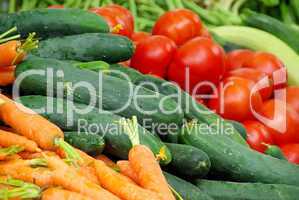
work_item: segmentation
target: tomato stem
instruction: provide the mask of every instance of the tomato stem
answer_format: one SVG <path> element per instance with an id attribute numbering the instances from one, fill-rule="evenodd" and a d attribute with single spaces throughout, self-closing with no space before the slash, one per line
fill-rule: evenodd
<path id="1" fill-rule="evenodd" d="M 176 8 L 184 8 L 184 6 L 181 0 L 173 0 L 175 5 L 176 5 Z"/>
<path id="2" fill-rule="evenodd" d="M 129 0 L 129 8 L 133 16 L 134 20 L 134 28 L 137 33 L 138 31 L 138 26 L 137 22 L 138 14 L 135 0 Z"/>

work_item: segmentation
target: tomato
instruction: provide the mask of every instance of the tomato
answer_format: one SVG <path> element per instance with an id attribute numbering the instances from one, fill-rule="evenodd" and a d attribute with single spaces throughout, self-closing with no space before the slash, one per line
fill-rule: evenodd
<path id="1" fill-rule="evenodd" d="M 283 80 L 285 81 L 279 84 L 275 83 L 278 81 L 274 80 L 274 89 L 275 88 L 281 88 L 286 86 L 287 84 L 287 79 L 285 71 L 284 71 L 280 69 L 285 69 L 283 63 L 274 55 L 270 53 L 264 52 L 258 52 L 254 54 L 254 55 L 251 59 L 247 60 L 243 65 L 243 67 L 253 68 L 265 73 L 272 79 L 273 79 L 273 73 L 276 71 L 278 74 L 276 79 Z"/>
<path id="2" fill-rule="evenodd" d="M 295 164 L 299 164 L 299 144 L 288 144 L 281 146 L 281 149 L 284 155 L 288 161 Z"/>
<path id="3" fill-rule="evenodd" d="M 243 64 L 247 61 L 253 57 L 254 53 L 253 51 L 246 49 L 238 49 L 240 50 L 235 50 L 228 53 L 227 54 L 227 61 L 226 70 L 228 71 L 239 68 L 243 67 Z"/>
<path id="4" fill-rule="evenodd" d="M 52 5 L 47 7 L 50 9 L 64 9 L 65 8 L 64 5 Z"/>
<path id="5" fill-rule="evenodd" d="M 294 86 L 290 86 L 286 88 L 286 99 L 288 104 L 298 113 L 299 113 L 299 87 Z"/>
<path id="6" fill-rule="evenodd" d="M 103 7 L 91 8 L 90 11 L 99 15 L 103 17 L 107 22 L 111 30 L 111 32 L 117 34 L 125 36 L 130 38 L 133 33 L 134 29 L 134 20 L 132 15 L 129 10 L 123 7 L 118 5 L 113 4 Z"/>
<path id="7" fill-rule="evenodd" d="M 132 41 L 136 44 L 143 40 L 148 38 L 150 37 L 150 33 L 144 32 L 134 32 L 131 37 Z"/>
<path id="8" fill-rule="evenodd" d="M 265 86 L 263 89 L 259 90 L 260 93 L 264 101 L 265 100 L 269 99 L 272 96 L 273 92 L 273 83 L 271 79 L 264 73 L 252 68 L 238 68 L 226 73 L 227 76 L 235 76 L 245 78 L 254 81 L 254 83 L 257 83 L 263 79 L 266 79 Z M 263 86 L 262 84 L 261 86 Z"/>
<path id="9" fill-rule="evenodd" d="M 206 27 L 203 27 L 200 35 L 202 37 L 204 37 L 212 39 L 212 37 L 209 31 Z"/>
<path id="10" fill-rule="evenodd" d="M 181 88 L 187 90 L 187 91 L 191 89 L 192 94 L 201 94 L 206 93 L 211 91 L 211 87 L 206 85 L 200 86 L 205 81 L 211 84 L 218 85 L 220 80 L 223 76 L 225 69 L 225 54 L 223 49 L 219 45 L 215 43 L 211 40 L 207 38 L 201 37 L 197 37 L 183 44 L 176 52 L 167 73 L 168 79 L 173 81 L 179 84 Z M 190 89 L 186 87 L 190 82 Z"/>
<path id="11" fill-rule="evenodd" d="M 265 126 L 261 123 L 257 121 L 252 121 L 244 121 L 243 124 L 246 130 L 247 134 L 247 142 L 250 146 L 253 149 L 262 153 L 264 153 L 267 148 L 265 144 L 274 144 L 273 141 L 273 140 L 269 132 Z"/>
<path id="12" fill-rule="evenodd" d="M 196 14 L 189 10 L 185 9 L 176 9 L 178 10 L 169 11 L 162 15 L 156 22 L 154 26 L 152 31 L 153 35 L 163 35 L 168 37 L 174 41 L 177 45 L 181 45 L 185 43 L 187 41 L 197 36 L 200 36 L 202 31 L 202 23 L 197 14 Z"/>
<path id="13" fill-rule="evenodd" d="M 251 89 L 254 85 L 254 82 L 250 80 L 238 77 L 230 77 L 225 79 L 223 83 L 223 87 L 220 85 L 217 90 L 217 98 L 210 99 L 208 103 L 209 108 L 216 111 L 219 114 L 225 118 L 242 122 L 242 121 L 254 118 L 252 112 L 251 107 L 257 112 L 259 112 L 263 103 L 259 92 L 254 92 L 256 93 L 251 94 Z"/>
<path id="14" fill-rule="evenodd" d="M 273 138 L 276 144 L 285 144 L 290 143 L 299 142 L 299 136 L 298 132 L 299 122 L 299 116 L 297 112 L 288 104 L 287 103 L 277 99 L 276 100 L 272 99 L 265 102 L 262 108 L 261 112 L 262 116 L 270 120 L 271 121 L 264 121 L 263 123 L 265 124 Z"/>
<path id="15" fill-rule="evenodd" d="M 176 47 L 175 43 L 170 39 L 164 36 L 150 36 L 150 37 L 142 41 L 137 44 L 135 52 L 131 59 L 131 64 L 130 66 L 136 69 L 145 74 L 154 74 L 161 77 L 165 77 L 167 70 L 167 68 L 171 61 L 173 57 Z"/>

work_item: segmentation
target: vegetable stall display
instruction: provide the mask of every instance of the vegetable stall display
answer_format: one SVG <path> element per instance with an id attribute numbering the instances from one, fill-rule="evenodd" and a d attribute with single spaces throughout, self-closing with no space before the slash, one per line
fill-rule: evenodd
<path id="1" fill-rule="evenodd" d="M 236 0 L 203 1 L 181 0 L 69 0 L 35 1 L 23 0 L 19 1 L 0 1 L 0 34 L 0 199 L 6 200 L 15 199 L 52 200 L 56 199 L 153 200 L 215 200 L 219 199 L 246 200 L 272 199 L 279 200 L 297 200 L 299 193 L 299 106 L 298 37 L 298 6 L 296 1 Z"/>

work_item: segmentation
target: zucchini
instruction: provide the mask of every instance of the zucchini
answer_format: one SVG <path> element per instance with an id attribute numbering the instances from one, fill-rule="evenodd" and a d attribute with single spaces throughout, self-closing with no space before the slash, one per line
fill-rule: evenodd
<path id="1" fill-rule="evenodd" d="M 196 177 L 201 178 L 199 177 L 203 177 L 207 175 L 210 169 L 211 163 L 209 158 L 206 153 L 197 148 L 188 145 L 178 144 L 165 143 L 172 155 L 172 159 L 171 163 L 167 166 L 170 170 L 183 176 L 195 178 Z"/>
<path id="2" fill-rule="evenodd" d="M 248 145 L 231 123 L 222 119 L 221 117 L 211 111 L 203 105 L 198 103 L 188 94 L 180 89 L 179 87 L 171 82 L 158 78 L 154 77 L 150 75 L 144 75 L 132 68 L 121 66 L 123 65 L 115 64 L 110 66 L 110 71 L 108 71 L 109 75 L 119 78 L 129 80 L 136 85 L 141 85 L 147 89 L 156 91 L 156 87 L 159 93 L 173 98 L 176 102 L 180 104 L 186 118 L 189 119 L 197 119 L 204 122 L 210 124 L 219 125 L 222 129 L 214 131 L 230 132 L 227 135 L 237 142 L 244 145 L 248 146 Z M 168 134 L 168 141 L 176 141 L 176 138 L 174 134 Z M 96 70 L 101 70 L 102 67 L 98 66 Z M 215 129 L 215 126 L 210 126 L 214 129 Z M 81 64 L 76 65 L 81 67 Z M 101 66 L 102 64 L 100 61 L 99 63 Z M 152 88 L 154 84 L 155 88 Z"/>
<path id="3" fill-rule="evenodd" d="M 101 60 L 110 63 L 114 63 L 130 59 L 133 53 L 133 45 L 131 41 L 126 37 L 120 36 L 114 34 L 98 33 L 86 33 L 84 34 L 75 35 L 52 38 L 45 40 L 39 42 L 39 47 L 30 53 L 34 55 L 43 58 L 52 58 L 60 60 L 73 60 L 85 62 L 97 60 Z"/>
<path id="4" fill-rule="evenodd" d="M 53 86 L 53 96 L 62 95 L 66 98 L 72 98 L 76 102 L 86 104 L 94 104 L 94 106 L 99 107 L 119 115 L 130 118 L 135 115 L 141 124 L 149 129 L 168 131 L 168 128 L 181 125 L 183 121 L 183 114 L 180 108 L 176 102 L 170 98 L 142 87 L 138 87 L 130 82 L 113 77 L 103 73 L 98 74 L 92 71 L 79 69 L 68 62 L 61 61 L 53 59 L 31 58 L 18 65 L 16 69 L 16 76 L 21 78 L 15 83 L 20 86 L 21 91 L 25 94 L 48 95 L 48 87 L 52 84 L 47 79 L 51 79 Z M 23 72 L 38 72 L 42 74 L 34 74 L 28 75 L 22 79 Z M 77 83 L 81 83 L 87 84 L 91 92 L 84 86 L 79 87 Z M 65 76 L 57 76 L 57 71 L 60 74 Z M 148 98 L 141 98 L 141 94 L 147 97 Z M 44 75 L 48 72 L 48 77 Z M 159 126 L 161 124 L 164 126 Z"/>
<path id="5" fill-rule="evenodd" d="M 42 108 L 48 108 L 39 113 L 65 131 L 88 132 L 91 134 L 97 134 L 104 137 L 106 144 L 105 151 L 122 159 L 127 159 L 128 153 L 132 146 L 129 137 L 119 125 L 119 121 L 121 117 L 110 112 L 101 110 L 97 108 L 93 108 L 87 113 L 81 113 L 89 107 L 87 105 L 76 103 L 63 99 L 41 96 L 23 96 L 18 99 L 18 101 L 28 108 L 35 110 Z M 171 161 L 171 154 L 165 144 L 156 136 L 142 127 L 143 126 L 139 126 L 139 135 L 141 144 L 148 146 L 157 156 L 163 148 L 166 158 L 161 160 L 161 164 L 166 165 Z M 52 105 L 51 107 L 47 107 L 47 105 Z"/>
<path id="6" fill-rule="evenodd" d="M 228 182 L 220 181 L 200 180 L 196 180 L 196 184 L 202 191 L 206 193 L 212 197 L 216 200 L 297 200 L 299 195 L 299 189 L 298 187 L 280 184 L 273 184 L 251 183 L 244 183 Z"/>
<path id="7" fill-rule="evenodd" d="M 281 148 L 275 145 L 267 145 L 267 149 L 265 150 L 265 154 L 269 155 L 275 158 L 283 160 L 287 160 L 284 155 L 281 149 L 279 149 Z"/>
<path id="8" fill-rule="evenodd" d="M 264 31 L 257 29 L 249 27 L 241 26 L 222 26 L 220 27 L 212 28 L 211 30 L 226 40 L 226 41 L 234 43 L 247 48 L 259 51 L 263 51 L 271 53 L 277 56 L 285 65 L 288 72 L 288 85 L 299 85 L 299 73 L 298 69 L 299 57 L 296 52 L 285 43 L 276 37 Z"/>
<path id="9" fill-rule="evenodd" d="M 101 154 L 104 148 L 105 144 L 104 138 L 101 136 L 97 134 L 86 132 L 81 132 L 75 131 L 71 132 L 64 132 L 64 140 L 73 146 L 87 153 L 94 154 Z"/>
<path id="10" fill-rule="evenodd" d="M 213 200 L 213 198 L 208 195 L 200 190 L 199 188 L 192 184 L 188 182 L 173 175 L 166 172 L 163 172 L 170 186 L 185 200 Z"/>
<path id="11" fill-rule="evenodd" d="M 231 180 L 245 182 L 257 182 L 275 184 L 285 184 L 299 186 L 299 167 L 282 160 L 277 159 L 267 155 L 265 155 L 245 147 L 233 141 L 222 135 L 212 134 L 206 124 L 200 123 L 199 124 L 191 123 L 183 128 L 180 137 L 180 141 L 185 144 L 191 145 L 200 149 L 207 153 L 211 161 L 211 171 L 225 175 Z"/>
<path id="12" fill-rule="evenodd" d="M 109 32 L 109 27 L 105 20 L 101 17 L 93 13 L 79 9 L 39 9 L 37 10 L 25 11 L 17 13 L 8 14 L 4 14 L 0 15 L 0 33 L 4 32 L 15 26 L 17 27 L 18 31 L 23 38 L 27 37 L 29 33 L 36 32 L 39 38 L 44 38 L 67 35 L 98 32 Z"/>
<path id="13" fill-rule="evenodd" d="M 264 14 L 253 12 L 255 11 L 246 10 L 243 14 L 243 21 L 245 25 L 260 29 L 264 31 L 268 32 L 272 34 L 278 38 L 283 41 L 298 53 L 299 53 L 299 31 L 296 30 L 290 26 L 276 19 Z"/>

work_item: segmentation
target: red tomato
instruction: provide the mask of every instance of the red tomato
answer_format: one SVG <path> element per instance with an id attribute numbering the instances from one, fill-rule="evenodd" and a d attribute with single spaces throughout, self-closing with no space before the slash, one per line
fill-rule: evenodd
<path id="1" fill-rule="evenodd" d="M 198 88 L 203 81 L 206 81 L 214 85 L 218 85 L 224 73 L 225 69 L 225 54 L 223 49 L 219 45 L 215 43 L 211 40 L 207 38 L 201 37 L 196 37 L 183 45 L 177 50 L 170 66 L 168 70 L 168 79 L 173 81 L 179 84 L 185 91 L 190 89 L 185 85 L 190 81 L 190 87 L 192 94 L 201 94 L 206 93 L 211 91 L 211 87 L 206 85 L 202 86 Z"/>
<path id="2" fill-rule="evenodd" d="M 262 52 L 256 52 L 253 57 L 245 62 L 243 66 L 245 67 L 252 68 L 256 69 L 267 74 L 272 80 L 273 78 L 273 73 L 278 70 L 283 69 L 284 69 L 284 66 L 282 62 L 274 55 L 270 53 Z M 274 86 L 275 90 L 277 88 L 285 87 L 287 84 L 285 75 L 287 74 L 282 71 L 280 71 L 279 74 L 278 79 L 282 80 L 285 79 L 285 82 L 277 84 L 274 80 Z"/>
<path id="3" fill-rule="evenodd" d="M 257 83 L 263 79 L 266 78 L 267 84 L 268 86 L 260 90 L 259 91 L 264 101 L 265 100 L 269 99 L 272 95 L 273 91 L 273 83 L 271 79 L 264 73 L 252 68 L 239 68 L 228 72 L 226 75 L 229 76 L 235 76 L 245 78 L 251 80 L 255 83 Z"/>
<path id="4" fill-rule="evenodd" d="M 255 83 L 247 79 L 242 78 L 238 77 L 230 77 L 225 79 L 223 83 L 223 87 L 219 86 L 217 91 L 218 93 L 217 98 L 211 99 L 208 104 L 210 109 L 215 110 L 219 114 L 225 118 L 242 122 L 242 121 L 254 118 L 253 117 L 251 107 L 257 112 L 259 112 L 263 103 L 260 95 L 258 92 L 251 94 L 251 89 Z"/>
<path id="5" fill-rule="evenodd" d="M 204 37 L 212 39 L 212 37 L 209 31 L 205 26 L 204 28 L 203 26 L 202 31 L 200 35 L 202 37 Z"/>
<path id="6" fill-rule="evenodd" d="M 273 100 L 273 99 L 266 102 L 265 102 L 262 108 L 261 113 L 264 117 L 271 120 L 267 122 L 263 122 L 269 130 L 270 133 L 276 144 L 285 144 L 290 143 L 299 142 L 298 125 L 299 127 L 299 116 L 297 112 L 289 105 L 287 103 L 280 100 Z M 277 129 L 279 128 L 280 130 Z"/>
<path id="7" fill-rule="evenodd" d="M 47 7 L 50 9 L 64 9 L 65 8 L 64 5 L 52 5 Z"/>
<path id="8" fill-rule="evenodd" d="M 299 87 L 294 86 L 291 86 L 287 87 L 286 92 L 286 96 L 287 102 L 299 115 Z"/>
<path id="9" fill-rule="evenodd" d="M 150 33 L 144 32 L 134 32 L 131 37 L 132 41 L 136 44 L 143 40 L 148 38 L 150 37 Z"/>
<path id="10" fill-rule="evenodd" d="M 282 146 L 281 145 L 281 149 L 284 155 L 287 159 L 290 162 L 295 164 L 299 164 L 299 144 L 287 144 Z"/>
<path id="11" fill-rule="evenodd" d="M 170 39 L 164 36 L 150 36 L 149 38 L 142 41 L 137 44 L 135 52 L 131 60 L 131 64 L 130 66 L 136 69 L 145 74 L 154 74 L 161 77 L 165 77 L 167 70 L 167 68 L 171 61 L 173 57 L 176 47 L 175 43 Z"/>
<path id="12" fill-rule="evenodd" d="M 265 144 L 273 144 L 273 141 L 271 136 L 266 127 L 261 123 L 257 121 L 244 121 L 243 124 L 246 130 L 247 134 L 247 142 L 250 146 L 253 149 L 262 153 L 264 153 L 267 148 Z"/>
<path id="13" fill-rule="evenodd" d="M 134 30 L 134 22 L 133 17 L 129 10 L 121 6 L 112 4 L 104 7 L 91 8 L 90 11 L 99 15 L 103 17 L 107 22 L 111 30 L 111 32 L 117 34 L 129 37 L 130 38 Z"/>
<path id="14" fill-rule="evenodd" d="M 176 9 L 178 10 L 169 11 L 164 14 L 158 19 L 153 28 L 153 35 L 163 35 L 168 37 L 172 39 L 177 45 L 181 45 L 185 43 L 187 41 L 197 36 L 200 36 L 202 31 L 202 23 L 197 14 L 196 14 L 189 10 L 185 9 Z"/>
<path id="15" fill-rule="evenodd" d="M 238 49 L 240 50 L 235 50 L 228 53 L 227 56 L 226 70 L 228 71 L 239 68 L 243 67 L 243 64 L 247 61 L 253 57 L 254 53 L 253 51 L 246 49 Z"/>

